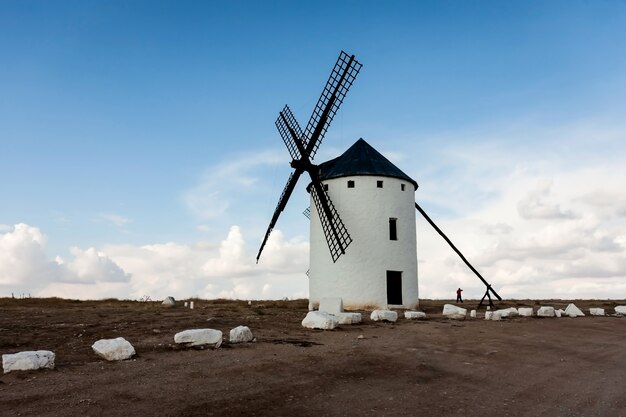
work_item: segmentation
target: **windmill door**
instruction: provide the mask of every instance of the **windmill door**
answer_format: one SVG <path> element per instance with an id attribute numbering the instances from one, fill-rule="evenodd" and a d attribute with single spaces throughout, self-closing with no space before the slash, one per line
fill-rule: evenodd
<path id="1" fill-rule="evenodd" d="M 396 305 L 402 305 L 402 271 L 387 271 L 387 304 Z"/>

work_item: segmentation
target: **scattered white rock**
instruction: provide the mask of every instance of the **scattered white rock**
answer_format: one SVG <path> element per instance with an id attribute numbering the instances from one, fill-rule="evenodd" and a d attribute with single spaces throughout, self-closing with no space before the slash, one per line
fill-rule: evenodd
<path id="1" fill-rule="evenodd" d="M 505 310 L 497 310 L 492 312 L 491 317 L 490 319 L 494 321 L 498 321 L 502 320 L 503 316 L 503 311 Z"/>
<path id="2" fill-rule="evenodd" d="M 175 300 L 173 297 L 169 296 L 167 297 L 166 297 L 162 303 L 163 306 L 174 306 L 175 304 Z"/>
<path id="3" fill-rule="evenodd" d="M 493 312 L 488 310 L 485 313 L 485 320 L 491 320 L 493 315 Z"/>
<path id="4" fill-rule="evenodd" d="M 533 315 L 533 308 L 531 307 L 520 307 L 519 309 L 518 307 L 518 312 L 519 316 L 526 317 L 532 317 Z"/>
<path id="5" fill-rule="evenodd" d="M 538 309 L 537 314 L 538 317 L 555 317 L 555 311 L 554 307 L 550 306 L 543 306 Z"/>
<path id="6" fill-rule="evenodd" d="M 564 313 L 570 317 L 582 317 L 586 315 L 575 305 L 576 304 L 570 303 L 566 308 Z"/>
<path id="7" fill-rule="evenodd" d="M 615 309 L 614 308 L 616 314 L 625 315 L 626 315 L 626 306 L 616 306 Z"/>
<path id="8" fill-rule="evenodd" d="M 35 370 L 45 368 L 54 369 L 55 354 L 53 352 L 44 350 L 40 350 L 36 351 L 25 351 L 12 354 L 2 354 L 2 365 L 5 374 L 13 371 L 28 370 Z"/>
<path id="9" fill-rule="evenodd" d="M 335 315 L 337 315 L 343 311 L 343 305 L 341 297 L 330 297 L 326 298 L 321 298 L 319 306 L 319 311 L 324 312 Z"/>
<path id="10" fill-rule="evenodd" d="M 128 359 L 134 355 L 135 355 L 135 349 L 129 342 L 122 337 L 120 337 L 113 339 L 102 339 L 95 342 L 92 346 L 92 348 L 97 355 L 109 361 L 115 361 Z"/>
<path id="11" fill-rule="evenodd" d="M 461 308 L 451 304 L 445 304 L 443 308 L 443 313 L 441 314 L 445 317 L 452 319 L 464 319 L 466 318 L 467 310 L 463 308 Z"/>
<path id="12" fill-rule="evenodd" d="M 517 308 L 511 307 L 510 308 L 504 309 L 500 309 L 495 311 L 494 314 L 497 313 L 502 318 L 507 318 L 519 316 Z"/>
<path id="13" fill-rule="evenodd" d="M 561 318 L 565 312 L 564 310 L 560 309 L 556 310 L 555 311 L 555 315 L 557 318 Z"/>
<path id="14" fill-rule="evenodd" d="M 362 317 L 361 313 L 355 312 L 343 312 L 341 313 L 333 315 L 337 318 L 339 324 L 357 324 L 362 322 Z"/>
<path id="15" fill-rule="evenodd" d="M 337 318 L 332 315 L 322 311 L 309 311 L 302 322 L 302 326 L 307 328 L 329 330 L 334 329 L 339 324 Z"/>
<path id="16" fill-rule="evenodd" d="M 412 320 L 413 319 L 426 319 L 426 313 L 422 312 L 414 311 L 405 311 L 404 315 L 406 319 Z"/>
<path id="17" fill-rule="evenodd" d="M 244 343 L 251 342 L 254 338 L 252 333 L 250 329 L 246 326 L 239 326 L 230 330 L 230 335 L 229 339 L 230 343 Z"/>
<path id="18" fill-rule="evenodd" d="M 185 344 L 188 346 L 207 346 L 215 348 L 219 348 L 222 342 L 222 332 L 219 330 L 204 328 L 206 329 L 189 329 L 175 334 L 174 339 L 175 343 L 180 344 Z"/>
<path id="19" fill-rule="evenodd" d="M 370 319 L 374 321 L 383 321 L 394 322 L 396 321 L 398 316 L 397 312 L 389 310 L 375 310 L 370 314 Z"/>
<path id="20" fill-rule="evenodd" d="M 590 314 L 594 316 L 604 316 L 605 314 L 605 312 L 603 308 L 590 308 Z"/>
<path id="21" fill-rule="evenodd" d="M 476 318 L 476 310 L 471 310 L 470 313 L 470 317 L 472 318 Z"/>

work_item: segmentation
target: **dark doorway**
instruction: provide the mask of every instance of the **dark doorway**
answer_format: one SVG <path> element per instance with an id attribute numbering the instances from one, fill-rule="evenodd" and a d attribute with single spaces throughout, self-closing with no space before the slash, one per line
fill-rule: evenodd
<path id="1" fill-rule="evenodd" d="M 387 303 L 393 305 L 402 305 L 402 271 L 387 271 Z"/>

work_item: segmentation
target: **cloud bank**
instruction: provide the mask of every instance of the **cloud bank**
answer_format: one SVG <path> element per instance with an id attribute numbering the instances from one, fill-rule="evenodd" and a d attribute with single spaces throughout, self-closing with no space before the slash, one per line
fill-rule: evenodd
<path id="1" fill-rule="evenodd" d="M 286 241 L 279 230 L 273 233 L 268 243 L 261 263 L 256 266 L 253 254 L 249 252 L 239 226 L 232 226 L 227 236 L 218 244 L 201 242 L 191 245 L 168 243 L 139 246 L 125 245 L 111 245 L 98 249 L 92 247 L 87 249 L 71 248 L 71 259 L 67 260 L 58 257 L 51 259 L 46 253 L 47 238 L 38 228 L 24 224 L 18 224 L 0 234 L 0 290 L 4 296 L 27 294 L 34 296 L 54 296 L 83 299 L 97 299 L 113 297 L 123 299 L 136 299 L 146 295 L 156 300 L 171 295 L 177 298 L 196 297 L 209 298 L 266 299 L 287 297 L 294 298 L 306 297 L 308 286 L 306 274 L 308 254 L 308 242 L 294 240 Z"/>

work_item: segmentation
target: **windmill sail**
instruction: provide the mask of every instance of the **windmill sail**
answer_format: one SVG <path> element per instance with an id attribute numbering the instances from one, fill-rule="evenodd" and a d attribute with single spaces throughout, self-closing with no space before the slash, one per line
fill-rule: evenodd
<path id="1" fill-rule="evenodd" d="M 308 152 L 308 156 L 313 159 L 323 139 L 328 128 L 362 66 L 354 57 L 349 55 L 342 50 L 340 55 L 323 90 L 305 130 L 304 135 L 304 145 Z"/>
<path id="2" fill-rule="evenodd" d="M 332 258 L 334 263 L 343 254 L 352 241 L 352 239 L 348 231 L 323 187 L 318 187 L 312 186 L 310 190 L 320 221 L 330 252 Z"/>
<path id="3" fill-rule="evenodd" d="M 257 262 L 276 223 L 303 172 L 308 172 L 311 179 L 311 193 L 320 219 L 333 261 L 334 263 L 343 254 L 352 240 L 332 203 L 323 188 L 318 176 L 319 167 L 311 162 L 321 143 L 328 128 L 362 66 L 353 56 L 341 51 L 337 61 L 314 109 L 306 128 L 303 133 L 297 121 L 288 106 L 283 107 L 275 124 L 292 158 L 291 165 L 294 169 L 282 193 L 259 250 L 257 257 Z"/>

